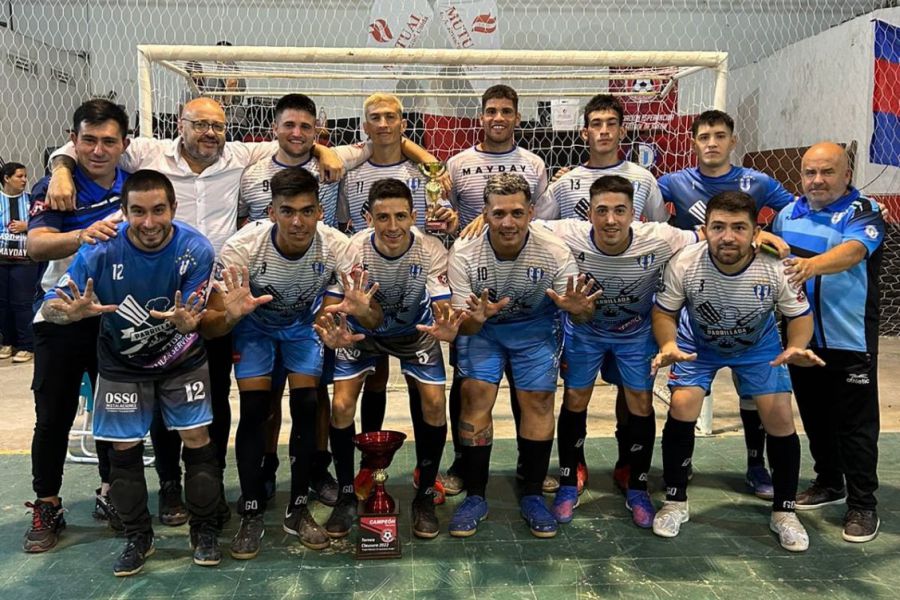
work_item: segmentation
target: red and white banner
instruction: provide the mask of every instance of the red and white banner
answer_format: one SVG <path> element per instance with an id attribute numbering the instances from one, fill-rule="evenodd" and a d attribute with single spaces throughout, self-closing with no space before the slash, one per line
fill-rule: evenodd
<path id="1" fill-rule="evenodd" d="M 610 67 L 610 75 L 621 73 L 622 79 L 612 79 L 609 83 L 609 92 L 615 94 L 634 94 L 621 96 L 625 111 L 625 125 L 629 130 L 648 131 L 667 131 L 677 112 L 678 104 L 677 81 L 663 98 L 658 95 L 665 83 L 661 80 L 640 79 L 638 74 L 628 67 Z"/>
<path id="2" fill-rule="evenodd" d="M 427 0 L 374 0 L 371 6 L 367 25 L 366 40 L 366 47 L 373 48 L 415 48 L 428 27 L 433 18 L 434 12 Z"/>
<path id="3" fill-rule="evenodd" d="M 437 0 L 435 9 L 440 18 L 447 39 L 452 48 L 489 50 L 501 48 L 500 18 L 496 0 Z M 481 79 L 471 79 L 470 83 L 475 92 L 482 92 L 497 81 Z M 476 74 L 478 67 L 467 67 L 469 74 Z"/>

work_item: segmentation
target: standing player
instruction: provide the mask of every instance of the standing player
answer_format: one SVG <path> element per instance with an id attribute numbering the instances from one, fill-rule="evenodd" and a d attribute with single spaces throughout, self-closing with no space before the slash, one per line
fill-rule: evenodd
<path id="1" fill-rule="evenodd" d="M 122 207 L 127 221 L 118 228 L 117 235 L 106 242 L 83 247 L 53 292 L 47 293 L 41 312 L 48 321 L 63 325 L 102 314 L 98 347 L 99 377 L 94 418 L 94 437 L 112 442 L 110 496 L 124 523 L 127 542 L 113 569 L 117 576 L 134 575 L 142 569 L 146 558 L 154 552 L 154 537 L 148 507 L 143 458 L 143 440 L 149 429 L 156 403 L 160 403 L 167 428 L 178 431 L 184 443 L 186 502 L 191 515 L 191 540 L 194 563 L 210 567 L 220 563 L 216 511 L 221 491 L 221 473 L 207 427 L 212 420 L 206 352 L 196 329 L 202 313 L 215 254 L 208 240 L 193 228 L 173 220 L 176 208 L 174 187 L 162 173 L 146 169 L 134 173 L 122 188 Z"/>
<path id="2" fill-rule="evenodd" d="M 117 236 L 116 224 L 121 218 L 119 197 L 128 174 L 116 166 L 127 145 L 128 117 L 121 108 L 105 100 L 89 100 L 74 111 L 71 137 L 76 158 L 73 174 L 77 196 L 77 210 L 73 212 L 52 210 L 47 199 L 49 177 L 42 178 L 32 189 L 33 202 L 27 240 L 28 254 L 36 261 L 49 261 L 39 286 L 43 292 L 50 291 L 65 272 L 79 248 Z M 34 319 L 35 359 L 32 387 L 36 420 L 31 450 L 33 489 L 37 498 L 30 506 L 33 512 L 32 524 L 24 539 L 25 552 L 41 552 L 54 548 L 65 523 L 60 493 L 70 432 L 79 404 L 79 391 L 83 375 L 86 371 L 93 383 L 97 379 L 97 341 L 100 323 L 99 318 L 87 318 L 65 327 L 49 322 L 38 312 Z M 110 525 L 122 529 L 108 499 L 109 481 L 109 444 L 99 440 L 97 448 L 101 487 L 97 492 L 94 516 L 109 518 Z"/>
<path id="3" fill-rule="evenodd" d="M 292 483 L 290 504 L 285 512 L 284 529 L 312 550 L 327 547 L 331 541 L 323 529 L 315 522 L 308 509 L 308 493 L 315 448 L 317 417 L 317 389 L 323 365 L 323 347 L 312 326 L 327 285 L 336 280 L 336 272 L 348 272 L 356 262 L 345 235 L 318 222 L 322 215 L 317 179 L 304 169 L 283 169 L 271 178 L 273 220 L 258 221 L 247 226 L 226 242 L 220 258 L 229 294 L 213 294 L 203 325 L 204 335 L 219 336 L 234 328 L 233 337 L 237 358 L 235 371 L 240 391 L 241 415 L 237 433 L 236 450 L 242 492 L 241 525 L 232 542 L 231 555 L 241 560 L 257 556 L 264 531 L 263 512 L 267 500 L 262 465 L 265 447 L 265 422 L 269 416 L 273 374 L 283 368 L 289 374 L 291 426 L 290 447 Z M 242 273 L 240 285 L 232 281 L 237 273 Z"/>
<path id="4" fill-rule="evenodd" d="M 708 201 L 716 194 L 729 191 L 741 191 L 750 195 L 756 203 L 757 211 L 768 208 L 777 212 L 795 199 L 777 180 L 764 173 L 731 164 L 731 154 L 737 143 L 733 119 L 726 113 L 716 110 L 702 112 L 691 125 L 692 143 L 698 166 L 663 175 L 658 182 L 665 201 L 672 203 L 675 213 L 672 224 L 683 229 L 696 229 L 704 223 Z M 765 431 L 752 398 L 741 393 L 740 410 L 747 451 L 746 483 L 755 495 L 770 500 L 773 494 L 772 480 L 765 466 Z M 766 236 L 766 242 L 775 246 L 786 257 L 787 246 L 774 236 Z"/>
<path id="5" fill-rule="evenodd" d="M 412 194 L 405 183 L 397 179 L 385 179 L 372 183 L 367 204 L 369 229 L 352 238 L 351 249 L 359 255 L 363 268 L 374 284 L 366 294 L 364 276 L 350 289 L 344 276 L 343 297 L 325 297 L 326 313 L 343 313 L 341 320 L 348 321 L 353 334 L 336 325 L 330 314 L 319 320 L 316 329 L 328 346 L 336 349 L 331 435 L 331 444 L 341 495 L 326 524 L 327 533 L 334 538 L 345 537 L 351 529 L 357 506 L 353 477 L 353 436 L 357 400 L 366 378 L 374 370 L 379 359 L 390 354 L 400 360 L 402 372 L 414 381 L 421 399 L 421 422 L 413 421 L 419 478 L 417 492 L 411 508 L 413 534 L 422 539 L 438 536 L 439 527 L 434 508 L 434 487 L 447 433 L 444 364 L 439 342 L 416 327 L 433 323 L 433 311 L 443 316 L 449 309 L 450 290 L 447 285 L 447 251 L 436 237 L 425 235 L 413 227 L 417 217 Z"/>
<path id="6" fill-rule="evenodd" d="M 541 494 L 552 448 L 554 428 L 553 414 L 561 338 L 558 307 L 570 313 L 573 320 L 583 323 L 592 317 L 597 293 L 587 297 L 583 280 L 572 286 L 578 270 L 571 252 L 563 243 L 539 225 L 529 223 L 533 216 L 529 184 L 521 175 L 503 174 L 491 177 L 485 185 L 483 214 L 488 227 L 474 239 L 458 240 L 452 251 L 449 274 L 454 308 L 471 310 L 456 338 L 459 372 L 462 379 L 462 407 L 459 428 L 467 497 L 457 509 L 450 523 L 450 534 L 459 537 L 472 536 L 489 511 L 485 497 L 493 438 L 492 412 L 503 373 L 508 364 L 517 386 L 517 400 L 522 410 L 518 459 L 522 472 L 520 511 L 535 537 L 554 537 L 558 527 Z"/>
<path id="7" fill-rule="evenodd" d="M 586 413 L 598 372 L 609 363 L 615 363 L 622 381 L 628 414 L 623 442 L 628 451 L 627 462 L 630 466 L 626 505 L 632 512 L 633 521 L 640 527 L 649 528 L 653 523 L 654 509 L 647 490 L 647 474 L 651 463 L 655 434 L 650 363 L 657 350 L 651 333 L 650 314 L 662 270 L 677 251 L 699 240 L 697 233 L 677 229 L 663 223 L 635 223 L 634 185 L 627 179 L 617 175 L 603 175 L 589 186 L 589 221 L 570 219 L 541 222 L 569 246 L 582 275 L 596 281 L 596 286 L 602 293 L 590 321 L 579 325 L 564 317 L 565 336 L 562 374 L 565 382 L 564 401 L 559 415 L 558 440 L 560 471 L 560 486 L 553 505 L 553 512 L 559 523 L 571 522 L 578 499 L 577 477 L 578 451 L 585 442 Z"/>
<path id="8" fill-rule="evenodd" d="M 774 494 L 770 529 L 778 534 L 781 546 L 790 551 L 806 551 L 810 540 L 794 512 L 800 462 L 800 445 L 793 423 L 790 380 L 786 365 L 808 366 L 825 364 L 807 347 L 813 332 L 813 317 L 804 293 L 791 287 L 780 261 L 765 254 L 755 255 L 751 246 L 758 229 L 755 200 L 744 192 L 724 192 L 713 197 L 707 205 L 705 231 L 708 242 L 685 249 L 668 264 L 653 313 L 653 332 L 661 350 L 653 362 L 653 370 L 675 363 L 670 376 L 671 404 L 662 439 L 666 500 L 653 521 L 653 533 L 663 537 L 675 537 L 689 517 L 686 489 L 694 444 L 694 428 L 704 398 L 719 368 L 731 367 L 741 389 L 754 397 L 769 438 L 768 451 L 773 474 Z M 776 309 L 787 319 L 785 347 L 783 351 L 774 316 Z M 679 325 L 681 307 L 687 308 Z"/>

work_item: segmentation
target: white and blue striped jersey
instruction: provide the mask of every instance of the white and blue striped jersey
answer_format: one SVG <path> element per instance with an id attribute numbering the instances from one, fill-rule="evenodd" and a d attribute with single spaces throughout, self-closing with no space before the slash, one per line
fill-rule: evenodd
<path id="1" fill-rule="evenodd" d="M 378 165 L 368 161 L 349 171 L 341 182 L 338 203 L 337 220 L 341 223 L 349 223 L 352 231 L 361 232 L 368 227 L 365 216 L 368 209 L 368 198 L 371 185 L 376 181 L 388 178 L 395 178 L 405 183 L 412 193 L 414 208 L 417 214 L 416 225 L 423 229 L 425 224 L 426 204 L 425 186 L 428 180 L 411 161 L 405 159 L 401 162 L 390 165 Z"/>
<path id="2" fill-rule="evenodd" d="M 556 305 L 545 293 L 552 288 L 560 294 L 565 294 L 568 276 L 577 276 L 578 270 L 571 252 L 566 245 L 543 226 L 531 222 L 524 246 L 514 260 L 503 260 L 496 256 L 489 239 L 489 229 L 485 228 L 477 237 L 456 240 L 451 251 L 448 273 L 453 294 L 452 303 L 455 308 L 466 308 L 466 301 L 471 293 L 480 296 L 485 289 L 489 290 L 489 297 L 493 302 L 509 296 L 510 302 L 484 325 L 535 321 L 555 318 L 558 312 Z"/>
<path id="3" fill-rule="evenodd" d="M 451 204 L 459 213 L 460 227 L 464 227 L 483 212 L 484 200 L 483 193 L 488 178 L 499 173 L 507 173 L 521 175 L 529 184 L 533 203 L 535 207 L 535 218 L 553 218 L 541 201 L 547 186 L 546 166 L 543 160 L 535 154 L 517 146 L 508 152 L 496 153 L 479 150 L 476 146 L 463 151 L 450 158 L 447 165 L 452 184 L 450 199 Z"/>
<path id="4" fill-rule="evenodd" d="M 635 220 L 666 222 L 669 218 L 657 181 L 648 170 L 632 162 L 622 161 L 609 167 L 592 167 L 581 165 L 575 167 L 550 185 L 546 193 L 547 197 L 541 202 L 551 210 L 551 216 L 545 217 L 551 219 L 577 219 L 588 220 L 590 209 L 590 186 L 601 176 L 617 175 L 623 177 L 631 182 L 634 188 L 633 203 Z"/>
<path id="5" fill-rule="evenodd" d="M 798 317 L 810 311 L 805 293 L 789 285 L 781 259 L 760 253 L 739 273 L 727 274 L 719 270 L 710 256 L 707 244 L 696 244 L 685 249 L 670 261 L 664 274 L 662 289 L 657 293 L 656 302 L 662 309 L 674 313 L 686 306 L 688 318 L 679 324 L 679 338 L 693 339 L 701 353 L 705 349 L 721 355 L 732 356 L 754 348 L 780 344 L 774 314 L 776 310 L 788 318 Z"/>
<path id="6" fill-rule="evenodd" d="M 238 211 L 238 218 L 246 218 L 250 221 L 256 221 L 269 218 L 268 209 L 272 200 L 270 180 L 280 170 L 291 167 L 277 161 L 274 155 L 272 157 L 256 162 L 244 171 L 241 178 Z M 323 220 L 325 224 L 333 227 L 337 226 L 336 214 L 339 183 L 320 183 L 319 190 L 319 198 L 323 211 Z M 318 179 L 320 174 L 318 159 L 311 157 L 307 161 L 296 167 L 305 169 Z M 336 147 L 334 151 L 340 151 L 341 147 Z"/>
<path id="7" fill-rule="evenodd" d="M 414 227 L 411 231 L 411 244 L 405 253 L 397 257 L 389 257 L 382 254 L 376 249 L 373 229 L 367 229 L 352 237 L 350 247 L 369 274 L 369 282 L 378 282 L 379 288 L 374 297 L 381 307 L 384 317 L 382 324 L 373 330 L 365 329 L 352 317 L 348 320 L 355 331 L 381 337 L 393 337 L 416 333 L 416 324 L 429 324 L 433 322 L 431 303 L 450 299 L 447 275 L 448 252 L 438 238 L 426 234 Z M 343 287 L 338 280 L 337 290 L 343 295 Z"/>
<path id="8" fill-rule="evenodd" d="M 274 300 L 259 306 L 248 317 L 265 329 L 279 329 L 297 324 L 303 326 L 312 324 L 327 289 L 335 289 L 341 272 L 348 273 L 360 259 L 351 251 L 348 238 L 337 230 L 321 223 L 317 224 L 316 233 L 307 251 L 301 257 L 291 258 L 283 255 L 274 244 L 278 225 L 268 219 L 248 224 L 228 239 L 221 251 L 216 270 L 216 279 L 221 280 L 221 268 L 234 266 L 239 269 L 245 266 L 249 269 L 251 293 L 255 296 L 270 294 Z"/>
<path id="9" fill-rule="evenodd" d="M 603 293 L 597 300 L 593 320 L 585 324 L 601 337 L 610 341 L 631 340 L 650 331 L 650 317 L 654 295 L 659 286 L 662 272 L 675 253 L 698 240 L 696 233 L 675 228 L 663 223 L 634 223 L 631 227 L 631 238 L 628 248 L 616 255 L 606 254 L 595 245 L 591 223 L 572 219 L 539 222 L 565 243 L 572 252 L 580 273 L 595 280 L 591 293 L 600 288 Z"/>

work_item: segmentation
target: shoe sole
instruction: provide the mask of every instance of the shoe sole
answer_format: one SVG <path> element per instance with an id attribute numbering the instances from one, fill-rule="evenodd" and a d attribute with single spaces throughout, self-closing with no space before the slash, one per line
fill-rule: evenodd
<path id="1" fill-rule="evenodd" d="M 786 546 L 780 543 L 780 535 L 776 527 L 774 527 L 770 522 L 770 530 L 777 535 L 779 535 L 779 543 L 780 547 L 790 552 L 804 552 L 808 550 L 809 544 L 803 547 L 791 546 Z"/>
<path id="2" fill-rule="evenodd" d="M 213 566 L 217 566 L 221 563 L 221 559 L 215 560 L 202 560 L 194 558 L 193 563 L 199 566 L 209 567 Z"/>
<path id="3" fill-rule="evenodd" d="M 144 566 L 143 564 L 137 568 L 130 571 L 114 571 L 114 575 L 118 577 L 124 577 L 131 576 L 137 574 L 142 571 Z M 144 556 L 145 561 L 151 556 L 155 553 L 155 546 L 151 546 L 151 547 Z"/>
<path id="4" fill-rule="evenodd" d="M 478 525 L 489 517 L 487 512 L 484 516 L 477 520 L 476 524 L 474 528 L 470 530 L 455 530 L 451 529 L 448 531 L 450 536 L 455 537 L 470 537 L 477 533 Z"/>
<path id="5" fill-rule="evenodd" d="M 413 533 L 417 538 L 426 539 L 433 539 L 439 535 L 440 531 L 428 532 L 420 531 L 413 528 Z"/>
<path id="6" fill-rule="evenodd" d="M 842 540 L 852 543 L 863 543 L 868 542 L 874 540 L 877 536 L 879 532 L 880 524 L 880 519 L 877 519 L 875 531 L 871 534 L 863 536 L 857 536 L 849 535 L 845 532 L 842 532 Z"/>
<path id="7" fill-rule="evenodd" d="M 332 539 L 340 539 L 348 536 L 351 530 L 349 529 L 345 531 L 335 532 L 326 530 L 327 535 Z"/>
<path id="8" fill-rule="evenodd" d="M 331 540 L 324 542 L 315 544 L 307 541 L 305 541 L 301 538 L 299 540 L 300 544 L 309 549 L 314 550 L 322 550 L 331 546 Z"/>
<path id="9" fill-rule="evenodd" d="M 237 552 L 233 550 L 230 550 L 230 555 L 233 559 L 240 560 L 249 560 L 253 559 L 257 557 L 261 549 L 257 549 L 256 551 L 252 552 Z"/>
<path id="10" fill-rule="evenodd" d="M 537 531 L 533 529 L 530 529 L 531 534 L 535 537 L 542 539 L 546 539 L 555 537 L 559 530 L 549 531 Z"/>
<path id="11" fill-rule="evenodd" d="M 841 497 L 843 498 L 838 499 L 815 504 L 805 504 L 795 503 L 795 510 L 800 511 L 806 511 L 815 510 L 831 505 L 838 505 L 846 503 L 846 497 Z"/>
<path id="12" fill-rule="evenodd" d="M 24 552 L 29 553 L 34 553 L 34 554 L 46 552 L 55 548 L 58 544 L 58 539 L 51 544 L 46 546 L 38 544 L 33 545 L 29 545 L 27 542 L 23 547 Z"/>
<path id="13" fill-rule="evenodd" d="M 187 523 L 189 519 L 189 516 L 186 512 L 183 517 L 164 517 L 160 515 L 159 519 L 162 524 L 171 527 L 175 527 L 183 525 Z"/>

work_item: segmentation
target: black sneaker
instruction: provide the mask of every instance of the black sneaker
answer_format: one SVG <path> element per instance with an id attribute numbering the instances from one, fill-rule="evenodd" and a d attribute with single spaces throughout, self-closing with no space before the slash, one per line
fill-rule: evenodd
<path id="1" fill-rule="evenodd" d="M 38 553 L 47 551 L 55 547 L 58 541 L 60 531 L 67 526 L 63 515 L 65 511 L 61 503 L 56 505 L 36 499 L 34 503 L 26 502 L 25 506 L 32 509 L 32 523 L 30 528 L 26 533 L 23 546 L 25 552 L 32 553 Z"/>
<path id="2" fill-rule="evenodd" d="M 429 494 L 415 498 L 412 503 L 411 514 L 413 534 L 417 537 L 427 539 L 431 539 L 435 537 L 439 534 L 439 523 L 435 511 L 433 496 Z"/>
<path id="3" fill-rule="evenodd" d="M 245 513 L 242 517 L 240 525 L 238 530 L 231 542 L 230 553 L 233 558 L 240 560 L 246 560 L 255 558 L 259 553 L 261 545 L 261 541 L 265 533 L 263 513 L 255 512 L 253 513 Z"/>
<path id="4" fill-rule="evenodd" d="M 146 558 L 153 554 L 155 550 L 153 533 L 147 534 L 137 534 L 130 537 L 127 541 L 125 547 L 115 563 L 113 569 L 115 576 L 122 577 L 134 575 L 140 572 L 145 564 Z"/>
<path id="5" fill-rule="evenodd" d="M 159 518 L 161 523 L 168 526 L 179 526 L 184 524 L 188 521 L 189 515 L 188 511 L 182 499 L 182 486 L 180 482 L 172 480 L 173 481 L 161 481 L 158 494 L 159 500 Z"/>
<path id="6" fill-rule="evenodd" d="M 877 536 L 880 524 L 880 521 L 875 510 L 849 509 L 844 517 L 842 537 L 845 541 L 859 543 L 867 542 L 872 540 Z"/>
<path id="7" fill-rule="evenodd" d="M 120 516 L 107 495 L 102 495 L 99 487 L 95 491 L 95 506 L 92 515 L 94 519 L 107 522 L 111 529 L 119 533 L 124 531 L 124 525 Z"/>
<path id="8" fill-rule="evenodd" d="M 221 561 L 222 557 L 222 553 L 219 547 L 217 533 L 214 529 L 204 527 L 192 528 L 190 533 L 191 543 L 193 550 L 193 562 L 198 565 L 203 566 L 217 566 Z"/>
<path id="9" fill-rule="evenodd" d="M 291 512 L 286 512 L 283 524 L 283 530 L 289 534 L 298 537 L 301 544 L 308 548 L 315 550 L 320 550 L 328 547 L 331 543 L 330 534 L 323 529 L 314 519 L 306 506 L 304 506 Z"/>
<path id="10" fill-rule="evenodd" d="M 348 535 L 351 529 L 357 513 L 357 508 L 358 502 L 354 493 L 348 493 L 342 495 L 334 507 L 325 525 L 326 533 L 332 538 L 342 538 Z"/>
<path id="11" fill-rule="evenodd" d="M 312 481 L 311 490 L 314 496 L 320 503 L 333 508 L 337 503 L 340 490 L 338 483 L 328 470 L 326 469 Z"/>
<path id="12" fill-rule="evenodd" d="M 795 509 L 799 511 L 818 509 L 828 505 L 837 504 L 843 504 L 846 500 L 846 492 L 844 488 L 830 488 L 819 484 L 818 480 L 813 480 L 807 489 L 798 493 L 796 497 Z"/>

